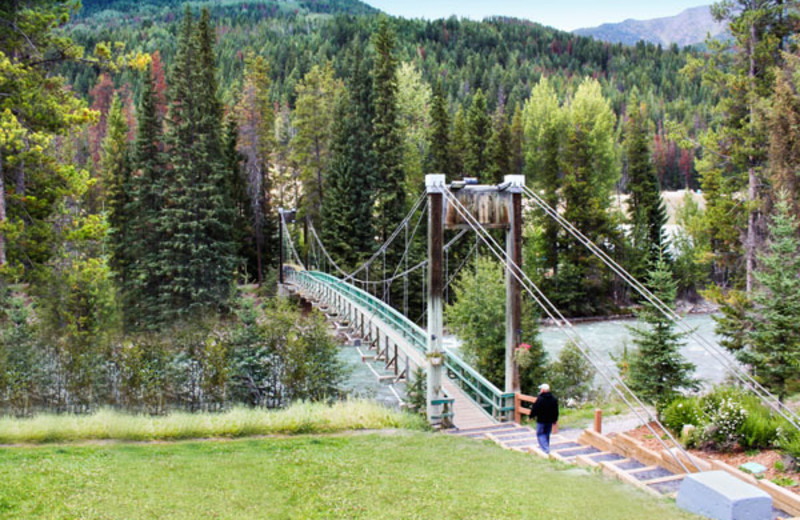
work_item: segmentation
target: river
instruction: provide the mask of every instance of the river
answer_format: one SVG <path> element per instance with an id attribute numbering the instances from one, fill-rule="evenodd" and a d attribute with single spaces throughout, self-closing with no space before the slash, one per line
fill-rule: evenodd
<path id="1" fill-rule="evenodd" d="M 606 369 L 616 372 L 616 366 L 611 356 L 621 354 L 625 345 L 632 347 L 630 328 L 638 323 L 635 319 L 584 322 L 574 326 L 578 334 L 590 348 Z M 340 350 L 340 358 L 352 371 L 345 385 L 347 390 L 351 395 L 374 399 L 389 405 L 397 403 L 397 398 L 386 384 L 379 383 L 377 377 L 361 359 L 354 346 L 342 346 Z M 686 337 L 681 352 L 687 360 L 696 365 L 695 375 L 706 387 L 723 382 L 726 377 L 726 371 L 722 364 L 694 337 Z M 540 330 L 540 338 L 550 361 L 555 360 L 567 341 L 567 335 L 556 326 L 543 326 Z M 718 347 L 718 338 L 714 333 L 714 322 L 710 314 L 687 315 L 683 321 L 695 330 L 696 334 Z M 457 350 L 460 342 L 453 336 L 445 336 L 444 345 Z M 384 375 L 381 362 L 371 364 L 375 370 Z M 602 378 L 598 377 L 595 384 L 607 388 L 607 384 Z M 405 385 L 398 385 L 394 388 L 402 395 Z M 730 355 L 722 353 L 727 359 L 732 360 Z"/>

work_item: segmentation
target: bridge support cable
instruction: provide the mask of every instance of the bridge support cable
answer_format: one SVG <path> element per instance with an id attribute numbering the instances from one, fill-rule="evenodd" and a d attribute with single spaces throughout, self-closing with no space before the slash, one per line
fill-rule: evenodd
<path id="1" fill-rule="evenodd" d="M 616 373 L 607 371 L 604 365 L 597 359 L 589 346 L 576 331 L 572 325 L 529 277 L 506 255 L 504 250 L 477 220 L 445 186 L 444 194 L 453 207 L 477 234 L 491 252 L 517 280 L 523 288 L 557 325 L 575 344 L 582 354 L 605 380 L 642 423 L 647 427 L 658 441 L 684 471 L 691 473 L 682 460 L 664 441 L 651 425 L 653 421 L 663 430 L 676 448 L 690 461 L 694 464 L 692 459 L 681 445 L 647 408 L 644 404 Z"/>
<path id="2" fill-rule="evenodd" d="M 697 332 L 685 322 L 678 314 L 655 295 L 614 260 L 602 249 L 589 239 L 579 230 L 545 202 L 541 197 L 532 190 L 526 187 L 525 194 L 543 211 L 609 267 L 615 273 L 666 317 L 679 327 L 682 331 L 694 339 L 748 389 L 752 392 L 766 405 L 800 431 L 800 417 L 772 394 L 736 363 L 728 358 L 719 348 Z"/>
<path id="3" fill-rule="evenodd" d="M 305 270 L 306 269 L 305 265 L 300 258 L 295 249 L 291 235 L 291 233 L 288 229 L 286 225 L 285 214 L 283 211 L 279 211 L 279 214 L 282 228 L 286 230 L 284 237 L 287 241 L 292 255 L 297 264 Z"/>

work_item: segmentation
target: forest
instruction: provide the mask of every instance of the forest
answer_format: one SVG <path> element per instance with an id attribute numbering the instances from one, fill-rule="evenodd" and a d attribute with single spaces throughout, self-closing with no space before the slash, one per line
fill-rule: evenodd
<path id="1" fill-rule="evenodd" d="M 345 374 L 321 320 L 275 301 L 279 209 L 297 210 L 289 230 L 306 265 L 351 270 L 372 257 L 372 279 L 386 278 L 402 263 L 417 264 L 425 255 L 425 229 L 384 251 L 379 265 L 374 254 L 410 212 L 415 223 L 425 173 L 445 173 L 449 181 L 471 176 L 489 185 L 509 174 L 525 174 L 529 187 L 665 301 L 708 299 L 720 306 L 719 331 L 728 349 L 781 398 L 797 390 L 800 361 L 800 252 L 797 232 L 800 99 L 796 39 L 798 15 L 796 2 L 735 0 L 714 5 L 715 16 L 730 23 L 731 40 L 709 42 L 706 49 L 611 45 L 514 18 L 415 20 L 389 17 L 356 0 L 220 1 L 216 2 L 15 0 L 0 7 L 0 277 L 0 398 L 4 412 L 25 415 L 40 409 L 83 412 L 104 404 L 161 413 L 173 408 L 215 410 L 236 402 L 277 408 L 294 399 L 319 399 L 334 395 Z M 604 316 L 636 310 L 658 330 L 659 322 L 626 286 L 545 215 L 526 210 L 524 269 L 568 317 Z M 469 329 L 481 307 L 465 303 L 491 294 L 497 268 L 466 238 L 453 245 L 448 261 L 466 268 L 454 274 L 446 312 L 455 332 L 475 339 L 470 360 L 492 379 L 499 379 L 496 357 L 479 340 L 494 333 Z M 645 349 L 676 348 L 678 335 L 639 337 L 639 357 L 630 360 L 632 384 L 655 400 L 679 388 L 692 388 L 685 364 L 675 363 L 668 388 L 649 388 Z M 424 280 L 418 272 L 393 289 L 373 282 L 365 287 L 421 321 Z M 669 234 L 661 190 L 687 190 Z M 535 345 L 537 309 L 528 309 L 529 343 Z M 542 373 L 530 371 L 527 386 Z M 317 237 L 332 258 L 323 257 Z M 702 205 L 689 192 L 703 193 Z"/>

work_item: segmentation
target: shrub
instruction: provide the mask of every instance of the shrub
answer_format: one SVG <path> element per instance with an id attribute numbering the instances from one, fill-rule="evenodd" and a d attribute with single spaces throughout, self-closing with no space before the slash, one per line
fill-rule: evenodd
<path id="1" fill-rule="evenodd" d="M 593 382 L 596 371 L 589 361 L 583 356 L 576 345 L 571 340 L 560 353 L 558 359 L 550 365 L 548 372 L 551 385 L 563 403 L 574 402 L 578 405 L 582 404 L 590 398 L 593 388 Z"/>
<path id="2" fill-rule="evenodd" d="M 661 418 L 664 425 L 674 432 L 680 433 L 685 425 L 693 425 L 699 429 L 705 426 L 707 420 L 704 416 L 699 407 L 698 398 L 693 398 L 681 397 L 674 400 L 662 411 Z"/>
<path id="3" fill-rule="evenodd" d="M 772 416 L 769 409 L 762 405 L 758 399 L 753 396 L 744 396 L 742 399 L 742 404 L 748 412 L 748 415 L 741 427 L 740 434 L 740 444 L 746 449 L 765 449 L 773 447 L 776 443 L 779 429 L 781 423 L 780 419 Z"/>
<path id="4" fill-rule="evenodd" d="M 732 450 L 739 441 L 742 427 L 749 414 L 742 404 L 742 397 L 740 392 L 733 388 L 717 388 L 711 393 L 700 399 L 700 408 L 705 416 L 709 419 L 704 428 L 699 432 L 701 445 L 714 448 L 723 451 Z"/>

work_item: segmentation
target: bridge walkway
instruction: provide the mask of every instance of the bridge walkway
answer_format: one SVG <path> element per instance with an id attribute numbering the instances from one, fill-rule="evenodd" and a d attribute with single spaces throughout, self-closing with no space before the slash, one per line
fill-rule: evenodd
<path id="1" fill-rule="evenodd" d="M 407 379 L 418 368 L 427 368 L 427 337 L 423 330 L 389 305 L 366 292 L 331 275 L 315 271 L 295 270 L 288 275 L 287 282 L 295 286 L 303 297 L 335 309 L 328 313 L 330 318 L 347 324 L 351 334 L 358 337 L 378 351 L 377 358 L 385 360 L 387 367 L 394 370 L 396 381 Z M 487 427 L 514 418 L 514 394 L 504 393 L 470 367 L 453 350 L 445 350 L 444 364 L 448 375 L 443 381 L 443 389 L 445 394 L 446 410 L 442 417 L 457 429 Z"/>

